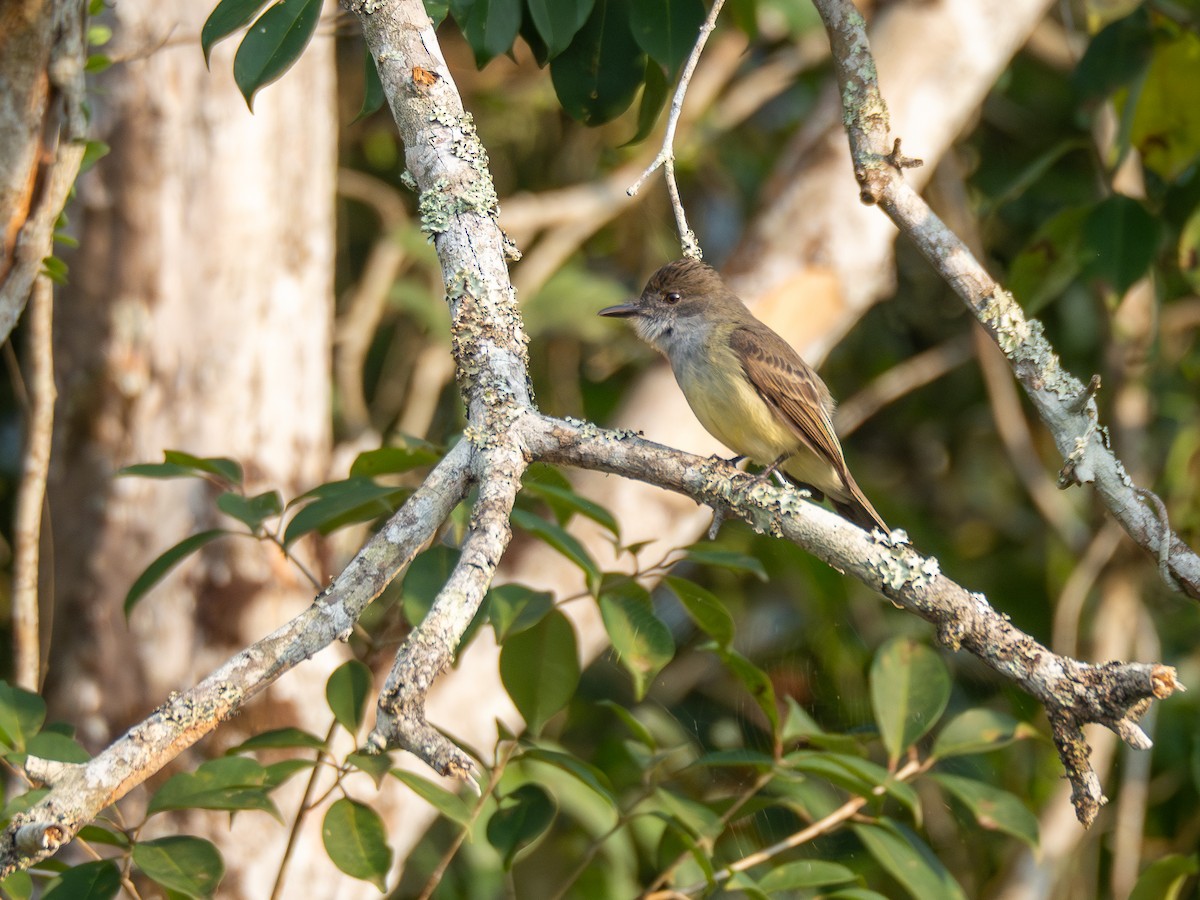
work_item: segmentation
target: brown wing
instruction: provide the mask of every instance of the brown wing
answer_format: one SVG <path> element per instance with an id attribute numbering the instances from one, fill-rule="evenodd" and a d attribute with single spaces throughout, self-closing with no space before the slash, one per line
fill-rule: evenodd
<path id="1" fill-rule="evenodd" d="M 757 391 L 806 446 L 819 456 L 827 460 L 841 473 L 846 473 L 846 465 L 830 419 L 832 400 L 826 387 L 816 374 L 780 336 L 765 326 L 755 322 L 759 327 L 744 326 L 732 331 L 730 345 L 741 361 L 747 376 Z"/>
<path id="2" fill-rule="evenodd" d="M 840 514 L 867 530 L 877 526 L 887 533 L 889 529 L 858 486 L 847 466 L 831 420 L 833 401 L 825 384 L 786 341 L 766 326 L 756 321 L 733 330 L 729 343 L 741 361 L 745 372 L 759 394 L 807 447 L 820 457 L 830 462 L 838 473 L 848 497 L 829 497 Z"/>

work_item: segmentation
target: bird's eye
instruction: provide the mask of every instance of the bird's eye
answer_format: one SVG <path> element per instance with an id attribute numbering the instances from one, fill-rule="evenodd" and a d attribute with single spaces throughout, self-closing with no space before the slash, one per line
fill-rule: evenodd
<path id="1" fill-rule="evenodd" d="M 681 300 L 681 294 L 678 292 L 669 292 L 664 295 L 664 301 L 668 304 L 674 305 Z"/>

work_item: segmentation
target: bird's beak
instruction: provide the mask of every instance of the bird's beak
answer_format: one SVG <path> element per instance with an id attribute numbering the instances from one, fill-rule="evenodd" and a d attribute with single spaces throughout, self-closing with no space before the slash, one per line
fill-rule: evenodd
<path id="1" fill-rule="evenodd" d="M 632 317 L 640 314 L 642 310 L 640 306 L 636 300 L 631 300 L 622 304 L 611 306 L 601 310 L 597 315 L 608 317 Z"/>

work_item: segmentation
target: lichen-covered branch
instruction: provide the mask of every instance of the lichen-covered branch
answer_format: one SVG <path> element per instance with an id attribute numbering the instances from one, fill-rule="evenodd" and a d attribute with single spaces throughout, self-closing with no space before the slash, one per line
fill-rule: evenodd
<path id="1" fill-rule="evenodd" d="M 64 766 L 30 757 L 25 766 L 28 777 L 51 788 L 50 793 L 29 809 L 16 815 L 0 837 L 0 877 L 51 855 L 103 810 L 210 732 L 280 676 L 338 639 L 347 639 L 361 612 L 406 565 L 422 550 L 467 491 L 470 481 L 470 448 L 464 443 L 454 448 L 391 520 L 367 543 L 330 587 L 301 615 L 233 657 L 188 692 L 173 695 L 149 716 L 87 764 Z"/>
<path id="2" fill-rule="evenodd" d="M 539 458 L 640 479 L 687 495 L 726 516 L 743 519 L 759 531 L 787 539 L 937 627 L 938 639 L 951 650 L 966 649 L 1003 677 L 1021 686 L 1046 708 L 1056 745 L 1072 786 L 1077 818 L 1088 826 L 1106 800 L 1088 760 L 1089 750 L 1081 729 L 1085 723 L 1102 723 L 1135 748 L 1146 749 L 1151 744 L 1137 724 L 1151 702 L 1183 689 L 1172 668 L 1159 664 L 1115 663 L 1091 665 L 1056 654 L 1021 631 L 989 605 L 984 595 L 972 592 L 942 574 L 937 559 L 920 555 L 906 542 L 867 533 L 833 513 L 803 499 L 799 490 L 776 487 L 741 472 L 722 460 L 692 456 L 624 433 L 606 431 L 587 424 L 529 416 L 519 423 L 524 441 Z"/>
<path id="3" fill-rule="evenodd" d="M 1094 395 L 1099 386 L 1096 379 L 1086 386 L 1063 369 L 1038 320 L 1027 319 L 1017 301 L 992 278 L 965 245 L 935 214 L 903 177 L 903 169 L 917 163 L 901 154 L 900 139 L 891 137 L 888 111 L 879 86 L 862 16 L 848 0 L 814 0 L 829 35 L 842 99 L 855 174 L 864 203 L 877 204 L 913 242 L 974 313 L 1005 356 L 1052 435 L 1065 462 L 1059 476 L 1060 487 L 1089 482 L 1131 537 L 1159 560 L 1165 581 L 1171 586 L 1200 601 L 1200 557 L 1172 532 L 1155 496 L 1135 485 L 1108 446 L 1106 429 L 1101 425 Z"/>

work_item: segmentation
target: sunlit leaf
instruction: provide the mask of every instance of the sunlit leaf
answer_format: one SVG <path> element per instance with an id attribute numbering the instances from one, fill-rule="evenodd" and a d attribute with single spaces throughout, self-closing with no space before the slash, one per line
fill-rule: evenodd
<path id="1" fill-rule="evenodd" d="M 1013 794 L 983 782 L 959 776 L 939 773 L 932 776 L 943 788 L 964 804 L 982 828 L 1003 832 L 1026 842 L 1032 848 L 1037 849 L 1039 828 L 1036 816 Z"/>
<path id="2" fill-rule="evenodd" d="M 936 738 L 930 755 L 940 758 L 986 752 L 1004 747 L 1019 739 L 1035 736 L 1037 732 L 1033 727 L 999 711 L 979 708 L 968 710 L 949 721 Z"/>
<path id="3" fill-rule="evenodd" d="M 1156 860 L 1143 870 L 1129 895 L 1128 900 L 1177 900 L 1182 896 L 1181 892 L 1186 882 L 1200 872 L 1200 861 L 1196 855 L 1169 854 Z"/>
<path id="4" fill-rule="evenodd" d="M 842 883 L 855 880 L 857 876 L 851 869 L 837 863 L 818 860 L 799 860 L 776 866 L 759 880 L 760 888 L 769 893 L 790 890 L 796 890 Z"/>
<path id="5" fill-rule="evenodd" d="M 599 605 L 603 622 L 619 660 L 633 677 L 636 697 L 640 700 L 644 695 L 651 681 L 674 656 L 675 646 L 670 630 L 655 614 L 652 601 L 648 592 L 634 581 L 621 579 L 603 586 L 600 594 Z"/>
<path id="6" fill-rule="evenodd" d="M 925 646 L 907 638 L 897 638 L 884 645 L 877 653 L 870 671 L 870 689 L 875 718 L 890 759 L 894 762 L 916 741 L 931 729 L 940 717 L 949 699 L 951 686 L 949 675 L 939 655 Z"/>
<path id="7" fill-rule="evenodd" d="M 0 680 L 0 740 L 7 749 L 24 752 L 29 740 L 38 733 L 44 723 L 46 712 L 46 703 L 39 695 Z"/>

